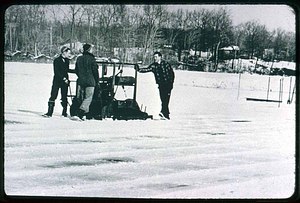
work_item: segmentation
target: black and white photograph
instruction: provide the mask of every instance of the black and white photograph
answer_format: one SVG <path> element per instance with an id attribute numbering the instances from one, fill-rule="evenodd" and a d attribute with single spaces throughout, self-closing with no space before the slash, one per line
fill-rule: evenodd
<path id="1" fill-rule="evenodd" d="M 296 164 L 296 85 L 296 11 L 293 6 L 285 4 L 108 4 L 21 4 L 8 6 L 4 15 L 4 123 L 4 191 L 7 196 L 30 197 L 47 197 L 165 199 L 288 199 L 295 195 L 297 169 Z"/>

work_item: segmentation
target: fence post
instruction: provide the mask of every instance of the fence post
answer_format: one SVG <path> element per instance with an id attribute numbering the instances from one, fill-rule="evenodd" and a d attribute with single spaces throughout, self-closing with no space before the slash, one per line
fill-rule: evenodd
<path id="1" fill-rule="evenodd" d="M 267 99 L 268 101 L 269 92 L 270 82 L 270 78 L 269 76 L 268 85 L 267 95 Z"/>
<path id="2" fill-rule="evenodd" d="M 238 90 L 238 95 L 237 99 L 239 99 L 240 89 L 240 85 L 241 77 L 241 73 L 239 73 L 239 77 Z"/>

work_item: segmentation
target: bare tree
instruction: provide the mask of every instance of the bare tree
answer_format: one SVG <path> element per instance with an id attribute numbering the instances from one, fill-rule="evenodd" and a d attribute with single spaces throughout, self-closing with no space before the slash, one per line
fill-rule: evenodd
<path id="1" fill-rule="evenodd" d="M 163 43 L 162 34 L 161 30 L 159 30 L 163 24 L 166 20 L 166 8 L 162 5 L 144 5 L 143 8 L 143 14 L 140 21 L 141 23 L 142 34 L 143 38 L 142 45 L 144 49 L 143 56 L 143 61 L 145 61 L 146 60 L 146 56 L 152 55 L 153 50 Z M 150 60 L 149 57 L 147 60 Z M 146 53 L 150 51 L 150 53 Z"/>
<path id="2" fill-rule="evenodd" d="M 285 60 L 291 61 L 295 61 L 296 57 L 296 53 L 295 44 L 296 43 L 295 34 L 294 32 L 287 32 L 285 36 L 285 40 L 287 41 L 286 52 L 286 56 Z"/>
<path id="3" fill-rule="evenodd" d="M 25 43 L 28 43 L 30 47 L 33 47 L 34 53 L 35 56 L 39 55 L 43 49 L 47 46 L 48 41 L 46 40 L 50 38 L 45 38 L 45 31 L 47 27 L 45 16 L 45 5 L 30 5 L 32 6 L 27 6 L 23 7 L 23 12 L 26 13 L 27 17 L 26 24 L 27 35 L 27 39 Z"/>
<path id="4" fill-rule="evenodd" d="M 115 25 L 118 19 L 117 18 L 117 9 L 118 5 L 101 5 L 100 9 L 99 7 L 98 23 L 101 35 L 103 36 L 101 40 L 101 44 L 107 49 L 105 51 L 109 50 L 109 54 L 110 56 L 113 52 L 113 44 L 115 39 L 114 38 L 113 25 Z"/>
<path id="5" fill-rule="evenodd" d="M 122 60 L 126 60 L 128 48 L 137 47 L 142 48 L 143 52 L 141 57 L 144 62 L 151 60 L 152 52 L 156 49 L 161 49 L 166 44 L 172 45 L 174 51 L 178 51 L 178 60 L 180 60 L 181 51 L 194 48 L 198 51 L 213 51 L 216 58 L 218 47 L 231 45 L 234 44 L 239 45 L 242 50 L 248 51 L 249 57 L 258 56 L 262 56 L 265 48 L 274 48 L 277 56 L 291 59 L 295 58 L 295 33 L 289 33 L 279 29 L 269 33 L 264 25 L 260 25 L 257 21 L 250 21 L 242 24 L 234 28 L 228 11 L 223 8 L 216 10 L 201 9 L 193 12 L 180 9 L 173 12 L 168 12 L 166 6 L 160 5 L 77 5 L 73 4 L 71 5 L 17 5 L 9 7 L 6 11 L 5 16 L 5 50 L 13 51 L 18 50 L 32 52 L 36 55 L 42 52 L 52 54 L 53 49 L 69 41 L 71 49 L 75 40 L 88 42 L 96 44 L 97 55 L 101 54 L 111 56 L 113 53 L 114 48 L 121 48 L 122 52 L 120 56 Z"/>
<path id="6" fill-rule="evenodd" d="M 88 42 L 91 38 L 91 28 L 93 13 L 93 6 L 89 5 L 84 5 L 82 6 L 84 14 L 87 16 L 88 32 L 86 41 L 87 40 Z"/>
<path id="7" fill-rule="evenodd" d="M 243 44 L 245 45 L 246 50 L 248 50 L 248 54 L 249 58 L 253 58 L 253 57 L 257 52 L 258 56 L 262 56 L 263 52 L 264 49 L 269 48 L 271 39 L 272 38 L 272 34 L 267 31 L 265 26 L 258 23 L 260 22 L 256 21 L 249 21 L 240 25 L 244 36 L 244 40 Z"/>
<path id="8" fill-rule="evenodd" d="M 211 49 L 213 50 L 215 61 L 214 65 L 214 69 L 211 71 L 216 71 L 218 67 L 218 54 L 219 48 L 221 45 L 226 45 L 230 42 L 230 38 L 232 34 L 233 30 L 232 21 L 227 10 L 223 8 L 221 8 L 217 10 L 213 10 L 211 14 L 211 18 L 209 27 L 210 33 L 211 34 L 210 41 Z"/>
<path id="9" fill-rule="evenodd" d="M 69 24 L 70 28 L 70 39 L 69 37 L 70 49 L 74 48 L 72 46 L 72 45 L 74 38 L 75 40 L 76 32 L 76 27 L 81 23 L 83 15 L 83 10 L 82 6 L 78 5 L 70 5 L 67 7 L 63 7 L 66 9 L 60 9 L 63 11 L 65 19 L 66 19 Z"/>
<path id="10" fill-rule="evenodd" d="M 128 61 L 127 50 L 129 48 L 135 47 L 136 39 L 135 35 L 137 28 L 137 22 L 138 16 L 135 12 L 131 12 L 130 8 L 129 7 L 124 5 L 120 5 L 116 10 L 116 17 L 118 20 L 118 24 L 117 29 L 120 29 L 120 33 L 118 37 L 118 46 L 121 60 L 124 61 Z"/>

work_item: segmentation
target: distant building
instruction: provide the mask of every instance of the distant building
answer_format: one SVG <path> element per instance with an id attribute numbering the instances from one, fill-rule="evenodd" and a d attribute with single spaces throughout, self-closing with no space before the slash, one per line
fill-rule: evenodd
<path id="1" fill-rule="evenodd" d="M 143 48 L 133 47 L 135 48 L 125 48 L 127 49 L 121 48 L 114 48 L 114 56 L 118 58 L 122 58 L 123 56 L 124 58 L 124 62 L 132 62 L 141 61 L 142 59 L 142 54 L 144 50 Z M 123 55 L 123 54 L 125 50 L 125 57 Z"/>
<path id="2" fill-rule="evenodd" d="M 197 51 L 196 54 L 197 55 L 201 57 L 202 58 L 209 58 L 213 55 L 212 54 L 211 52 L 207 52 Z"/>
<path id="3" fill-rule="evenodd" d="M 237 46 L 233 46 L 235 45 L 231 46 L 225 47 L 218 49 L 220 50 L 227 51 L 229 53 L 231 51 L 240 51 L 240 48 Z"/>
<path id="4" fill-rule="evenodd" d="M 11 54 L 11 59 L 14 61 L 21 61 L 22 59 L 22 52 L 21 51 L 17 51 Z"/>
<path id="5" fill-rule="evenodd" d="M 271 61 L 273 59 L 274 53 L 274 48 L 270 49 L 264 49 L 263 58 L 264 60 Z"/>
<path id="6" fill-rule="evenodd" d="M 52 63 L 53 61 L 54 60 L 50 57 L 43 54 L 40 55 L 35 57 L 32 57 L 32 59 L 34 62 L 43 63 Z"/>
<path id="7" fill-rule="evenodd" d="M 11 61 L 12 59 L 12 53 L 9 51 L 5 51 L 4 56 L 6 61 Z"/>
<path id="8" fill-rule="evenodd" d="M 172 49 L 173 46 L 169 44 L 165 44 L 163 47 L 165 48 Z"/>
<path id="9" fill-rule="evenodd" d="M 237 46 L 231 45 L 233 46 L 224 47 L 219 49 L 219 59 L 221 60 L 236 59 L 239 53 L 240 49 L 238 46 Z"/>
<path id="10" fill-rule="evenodd" d="M 25 52 L 22 56 L 22 61 L 25 62 L 32 62 L 33 60 L 31 59 L 35 56 L 29 52 Z"/>
<path id="11" fill-rule="evenodd" d="M 83 46 L 85 43 L 78 41 L 73 41 L 71 45 L 72 45 L 72 49 L 71 51 L 75 54 L 79 54 L 83 52 Z M 70 42 L 66 43 L 65 43 L 61 46 L 65 46 L 70 47 L 70 43 Z M 94 44 L 88 43 L 91 44 L 92 46 L 96 46 Z M 66 40 L 69 41 L 71 40 Z"/>

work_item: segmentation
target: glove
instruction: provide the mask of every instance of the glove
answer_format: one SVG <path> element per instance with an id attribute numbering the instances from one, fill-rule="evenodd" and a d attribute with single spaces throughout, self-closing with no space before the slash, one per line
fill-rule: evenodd
<path id="1" fill-rule="evenodd" d="M 135 64 L 134 67 L 135 70 L 139 71 L 140 69 L 138 64 Z"/>
<path id="2" fill-rule="evenodd" d="M 68 85 L 70 84 L 68 83 L 70 83 L 68 79 L 64 78 L 63 79 L 64 83 Z"/>

